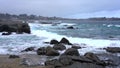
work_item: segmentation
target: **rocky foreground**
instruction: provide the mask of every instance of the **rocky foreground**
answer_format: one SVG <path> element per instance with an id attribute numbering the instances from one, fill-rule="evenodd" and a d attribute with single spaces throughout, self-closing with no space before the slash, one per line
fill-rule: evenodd
<path id="1" fill-rule="evenodd" d="M 102 49 L 107 51 L 105 53 L 101 53 L 95 54 L 97 53 L 88 52 L 83 55 L 80 55 L 78 51 L 78 49 L 79 49 L 83 48 L 79 46 L 76 46 L 73 44 L 69 42 L 70 41 L 65 38 L 62 38 L 61 41 L 54 40 L 54 39 L 52 40 L 48 43 L 47 44 L 53 45 L 53 47 L 49 46 L 45 47 L 41 47 L 35 50 L 35 47 L 31 47 L 24 49 L 26 50 L 21 51 L 21 53 L 32 51 L 30 52 L 34 52 L 33 51 L 37 53 L 35 54 L 30 54 L 14 55 L 10 55 L 6 58 L 8 59 L 7 62 L 9 64 L 8 67 L 6 67 L 3 66 L 7 65 L 5 61 L 6 61 L 6 59 L 2 59 L 2 61 L 0 61 L 0 65 L 2 68 L 6 68 L 10 67 L 8 68 L 120 68 L 120 56 L 117 55 L 120 53 L 120 48 L 118 47 L 110 47 L 104 48 Z M 17 65 L 16 67 L 12 66 L 14 65 L 13 61 L 17 63 L 16 65 Z M 67 46 L 71 46 L 71 48 L 66 48 L 66 44 Z M 62 53 L 59 51 L 63 51 Z M 1 56 L 0 58 L 1 60 Z"/>
<path id="2" fill-rule="evenodd" d="M 18 21 L 6 20 L 0 20 L 0 32 L 3 32 L 2 35 L 9 35 L 13 33 L 14 32 L 18 34 L 26 33 L 30 34 L 31 33 L 30 28 L 28 24 L 29 23 L 23 23 L 22 21 Z"/>

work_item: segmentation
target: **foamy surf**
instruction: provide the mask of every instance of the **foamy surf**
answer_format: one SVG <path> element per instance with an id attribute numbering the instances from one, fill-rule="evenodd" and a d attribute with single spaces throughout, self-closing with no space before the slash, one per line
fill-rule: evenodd
<path id="1" fill-rule="evenodd" d="M 47 42 L 51 41 L 49 40 L 55 39 L 59 41 L 62 40 L 60 39 L 64 37 L 67 38 L 71 43 L 76 44 L 78 44 L 78 46 L 82 46 L 87 47 L 79 50 L 79 51 L 82 55 L 83 54 L 90 51 L 95 52 L 100 52 L 100 50 L 98 48 L 113 47 L 120 47 L 120 40 L 111 40 L 99 39 L 85 38 L 70 37 L 68 37 L 64 35 L 60 35 L 56 33 L 49 32 L 45 30 L 32 30 L 32 34 L 37 36 L 39 37 L 43 37 L 47 38 L 43 41 Z M 34 27 L 31 23 L 32 26 L 30 27 L 34 28 L 38 25 L 36 24 Z"/>

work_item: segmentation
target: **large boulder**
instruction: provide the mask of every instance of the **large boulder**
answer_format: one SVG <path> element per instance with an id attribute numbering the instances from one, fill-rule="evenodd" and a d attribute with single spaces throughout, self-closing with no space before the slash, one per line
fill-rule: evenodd
<path id="1" fill-rule="evenodd" d="M 5 20 L 7 21 L 1 21 L 0 24 L 0 32 L 15 32 L 19 34 L 26 33 L 30 34 L 31 33 L 30 28 L 28 24 L 29 23 L 24 23 L 21 21 L 17 21 L 7 20 L 9 21 Z"/>
<path id="2" fill-rule="evenodd" d="M 74 56 L 79 56 L 80 55 L 77 49 L 73 48 L 68 48 L 64 53 L 63 55 L 67 55 Z"/>
<path id="3" fill-rule="evenodd" d="M 59 67 L 60 68 L 105 68 L 105 66 L 98 65 L 90 63 L 83 63 L 75 62 L 72 64 L 67 66 Z"/>
<path id="4" fill-rule="evenodd" d="M 60 56 L 60 58 L 58 59 L 60 63 L 64 66 L 71 65 L 73 63 L 72 59 L 68 56 Z"/>
<path id="5" fill-rule="evenodd" d="M 17 33 L 19 34 L 26 33 L 30 34 L 31 33 L 30 28 L 28 24 L 29 23 L 22 23 L 21 25 L 17 25 Z"/>
<path id="6" fill-rule="evenodd" d="M 39 48 L 37 50 L 37 54 L 40 55 L 46 55 L 46 48 L 44 47 Z"/>
<path id="7" fill-rule="evenodd" d="M 67 41 L 67 39 L 63 37 L 60 42 L 61 43 L 65 44 L 72 45 L 69 41 L 68 39 Z"/>
<path id="8" fill-rule="evenodd" d="M 58 44 L 60 43 L 56 40 L 54 39 L 50 41 L 50 44 Z"/>
<path id="9" fill-rule="evenodd" d="M 52 47 L 56 50 L 65 50 L 67 48 L 63 45 L 65 44 L 56 44 Z"/>
<path id="10" fill-rule="evenodd" d="M 59 52 L 52 48 L 53 47 L 48 46 L 46 49 L 46 56 L 59 56 Z"/>
<path id="11" fill-rule="evenodd" d="M 86 52 L 84 56 L 89 59 L 96 63 L 96 64 L 105 65 L 107 65 L 102 61 L 100 60 L 98 56 L 93 53 L 89 52 L 87 54 Z"/>
<path id="12" fill-rule="evenodd" d="M 107 47 L 106 50 L 107 52 L 116 53 L 120 53 L 120 47 Z"/>

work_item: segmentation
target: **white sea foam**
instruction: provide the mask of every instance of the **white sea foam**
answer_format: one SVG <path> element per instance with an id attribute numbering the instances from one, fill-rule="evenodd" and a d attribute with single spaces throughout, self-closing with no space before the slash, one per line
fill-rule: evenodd
<path id="1" fill-rule="evenodd" d="M 115 25 L 115 27 L 120 27 L 120 25 Z"/>
<path id="2" fill-rule="evenodd" d="M 64 26 L 73 26 L 77 24 L 69 23 L 70 24 L 66 23 L 62 23 L 59 25 Z"/>
<path id="3" fill-rule="evenodd" d="M 18 53 L 22 50 L 23 50 L 28 47 L 36 47 L 40 48 L 39 47 L 47 46 L 49 45 L 42 43 L 44 42 L 48 42 L 52 39 L 55 39 L 59 41 L 62 40 L 60 39 L 64 37 L 66 38 L 72 43 L 77 44 L 81 46 L 85 47 L 87 48 L 83 48 L 78 51 L 82 54 L 89 51 L 96 52 L 94 51 L 99 52 L 101 51 L 97 50 L 97 48 L 102 48 L 110 46 L 110 47 L 114 46 L 115 47 L 120 47 L 120 40 L 110 40 L 98 39 L 82 38 L 72 37 L 68 37 L 64 35 L 59 35 L 56 33 L 49 32 L 45 30 L 36 29 L 36 28 L 40 28 L 41 24 L 29 24 L 32 30 L 31 32 L 33 33 L 31 35 L 27 34 L 19 35 L 15 34 L 17 35 L 3 36 L 0 37 L 1 38 L 0 41 L 4 39 L 4 40 L 7 39 L 8 39 L 8 43 L 9 41 L 8 45 L 4 44 L 6 45 L 0 46 L 0 54 L 5 54 Z M 29 42 L 30 41 L 26 42 L 25 43 L 26 39 L 25 41 L 21 40 L 21 36 L 22 38 L 27 37 L 27 36 L 31 38 L 29 39 L 33 39 L 30 37 L 33 36 L 33 38 L 37 38 Z M 51 25 L 44 25 L 46 27 Z M 69 48 L 68 46 L 67 48 Z"/>
<path id="4" fill-rule="evenodd" d="M 83 38 L 79 38 L 75 37 L 77 38 L 73 37 L 68 37 L 64 35 L 59 35 L 56 33 L 48 32 L 45 30 L 36 30 L 34 31 L 33 29 L 32 34 L 36 35 L 40 37 L 43 36 L 41 37 L 46 37 L 47 38 L 46 41 L 50 41 L 52 39 L 56 39 L 60 41 L 61 38 L 65 37 L 69 39 L 71 41 L 69 42 L 76 43 L 80 43 L 78 44 L 84 43 L 88 45 L 88 46 L 92 46 L 96 48 L 98 48 L 110 46 L 112 45 L 113 46 L 112 44 L 114 44 L 114 46 L 120 46 L 120 40 L 111 40 L 97 39 L 93 39 Z"/>

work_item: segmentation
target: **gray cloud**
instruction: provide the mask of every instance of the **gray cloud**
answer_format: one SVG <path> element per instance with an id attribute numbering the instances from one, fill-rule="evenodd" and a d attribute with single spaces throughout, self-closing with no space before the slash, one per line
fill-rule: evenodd
<path id="1" fill-rule="evenodd" d="M 93 14 L 95 16 L 99 16 L 99 13 L 104 12 L 103 15 L 103 16 L 107 15 L 105 16 L 111 16 L 118 13 L 116 12 L 120 10 L 119 4 L 120 6 L 120 0 L 0 0 L 0 12 L 17 14 L 26 13 L 30 14 L 34 14 L 46 16 L 53 16 L 68 17 L 75 17 L 79 18 L 80 16 L 85 17 L 89 17 L 90 14 L 90 18 Z M 119 16 L 120 16 L 120 15 L 116 15 Z M 109 13 L 111 14 L 108 14 Z"/>

